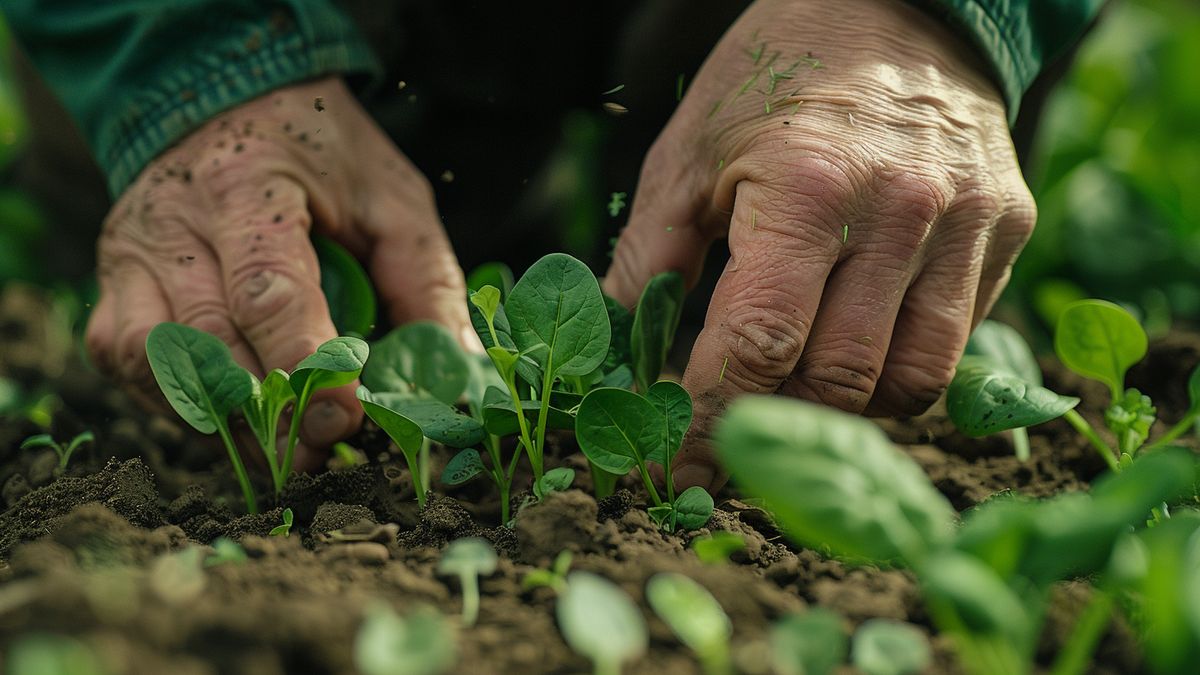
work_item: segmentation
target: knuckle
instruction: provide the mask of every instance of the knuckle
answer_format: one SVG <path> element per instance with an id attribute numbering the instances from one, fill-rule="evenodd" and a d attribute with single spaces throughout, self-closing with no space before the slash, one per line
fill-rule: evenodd
<path id="1" fill-rule="evenodd" d="M 908 358 L 902 357 L 887 365 L 888 395 L 892 407 L 905 414 L 914 415 L 923 413 L 940 398 L 952 380 L 957 359 L 953 354 L 946 353 L 933 353 L 915 354 Z"/>
<path id="2" fill-rule="evenodd" d="M 849 339 L 834 342 L 817 354 L 807 356 L 793 377 L 793 382 L 799 383 L 819 402 L 844 410 L 857 413 L 864 410 L 875 390 L 880 377 L 882 357 L 872 345 Z"/>
<path id="3" fill-rule="evenodd" d="M 249 260 L 232 272 L 227 289 L 230 313 L 237 325 L 245 329 L 267 324 L 284 314 L 305 296 L 320 292 L 318 287 L 310 288 L 282 266 L 267 260 Z"/>
<path id="4" fill-rule="evenodd" d="M 192 306 L 178 316 L 178 320 L 182 323 L 215 336 L 228 345 L 234 344 L 238 339 L 238 335 L 226 308 L 215 302 L 202 302 Z"/>
<path id="5" fill-rule="evenodd" d="M 794 311 L 789 311 L 790 301 L 773 302 L 769 299 L 763 302 L 743 305 L 730 313 L 728 323 L 731 362 L 737 366 L 737 370 L 756 389 L 773 389 L 792 372 L 802 350 L 808 321 L 797 318 Z"/>

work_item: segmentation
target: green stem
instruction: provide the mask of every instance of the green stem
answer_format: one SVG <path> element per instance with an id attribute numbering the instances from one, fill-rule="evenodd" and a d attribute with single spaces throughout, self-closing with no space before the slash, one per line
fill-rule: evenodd
<path id="1" fill-rule="evenodd" d="M 539 481 L 543 474 L 543 454 L 551 388 L 553 381 L 553 376 L 551 364 L 551 359 L 547 359 L 547 365 L 543 380 L 543 386 L 539 396 L 540 400 L 540 406 L 536 432 L 536 453 L 530 456 L 533 466 L 535 482 Z"/>
<path id="2" fill-rule="evenodd" d="M 1030 457 L 1030 443 L 1028 433 L 1025 427 L 1012 428 L 1012 436 L 1015 455 L 1019 462 L 1025 463 L 1029 461 Z"/>
<path id="3" fill-rule="evenodd" d="M 225 420 L 221 419 L 217 424 L 217 430 L 227 450 L 247 506 L 248 514 L 258 514 L 258 508 L 252 485 L 233 440 Z"/>
<path id="4" fill-rule="evenodd" d="M 644 462 L 639 461 L 638 466 L 639 472 L 642 478 L 645 487 L 655 506 L 662 506 L 663 503 L 651 479 L 647 468 Z"/>
<path id="5" fill-rule="evenodd" d="M 1073 675 L 1085 673 L 1097 644 L 1109 622 L 1114 603 L 1113 597 L 1110 593 L 1097 589 L 1084 611 L 1078 619 L 1066 643 L 1056 659 L 1051 671 L 1052 675 Z"/>
<path id="6" fill-rule="evenodd" d="M 474 625 L 478 618 L 480 598 L 479 599 L 478 579 L 474 573 L 466 573 L 460 575 L 460 581 L 462 588 L 463 595 L 462 610 L 462 619 L 463 625 L 469 627 Z"/>
<path id="7" fill-rule="evenodd" d="M 426 504 L 426 493 L 420 463 L 419 451 L 416 453 L 410 453 L 401 448 L 403 454 L 409 467 L 415 492 L 417 497 L 419 508 L 423 509 Z"/>
<path id="8" fill-rule="evenodd" d="M 1089 423 L 1075 410 L 1068 410 L 1062 417 L 1087 439 L 1100 454 L 1113 473 L 1119 472 L 1119 464 L 1113 451 L 1099 436 Z"/>
<path id="9" fill-rule="evenodd" d="M 491 474 L 500 494 L 501 504 L 501 526 L 507 525 L 509 517 L 509 494 L 511 487 L 511 473 L 506 473 L 499 444 L 499 439 L 495 436 L 489 434 L 485 439 L 485 445 L 491 458 L 492 468 Z M 514 453 L 514 458 L 519 457 L 519 452 Z"/>
<path id="10" fill-rule="evenodd" d="M 594 663 L 594 675 L 620 675 L 620 662 L 615 660 L 611 660 L 607 658 L 598 658 Z"/>
<path id="11" fill-rule="evenodd" d="M 1174 425 L 1163 435 L 1148 446 L 1143 448 L 1141 452 L 1149 452 L 1160 448 L 1165 445 L 1170 443 L 1188 431 L 1194 426 L 1197 416 L 1200 415 L 1200 408 L 1196 411 L 1190 412 L 1182 419 Z"/>
<path id="12" fill-rule="evenodd" d="M 589 466 L 593 484 L 594 497 L 599 500 L 609 496 L 613 494 L 616 483 L 619 477 L 607 472 L 589 460 Z"/>
<path id="13" fill-rule="evenodd" d="M 505 379 L 506 384 L 516 412 L 520 434 L 520 439 L 526 450 L 526 454 L 530 457 L 531 465 L 533 462 L 533 456 L 532 443 L 520 396 L 517 390 L 514 375 L 510 373 Z M 513 473 L 510 469 L 509 476 L 511 477 Z"/>
<path id="14" fill-rule="evenodd" d="M 280 491 L 291 472 L 296 444 L 297 444 L 300 427 L 305 412 L 312 395 L 311 385 L 306 382 L 303 390 L 296 400 L 290 425 L 284 459 L 280 468 L 276 483 Z"/>
<path id="15" fill-rule="evenodd" d="M 422 492 L 428 492 L 430 488 L 430 473 L 429 469 L 430 463 L 430 442 L 428 438 L 423 438 L 418 457 L 420 472 L 419 478 Z"/>

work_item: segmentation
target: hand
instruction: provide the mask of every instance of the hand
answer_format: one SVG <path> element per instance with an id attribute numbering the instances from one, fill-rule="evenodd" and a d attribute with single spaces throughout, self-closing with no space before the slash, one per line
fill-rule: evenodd
<path id="1" fill-rule="evenodd" d="M 683 380 L 696 402 L 696 423 L 675 467 L 677 485 L 717 488 L 725 482 L 705 441 L 727 401 L 744 392 L 781 393 L 871 415 L 918 414 L 936 400 L 947 386 L 971 330 L 990 311 L 1035 223 L 1035 205 L 1018 169 L 1000 94 L 971 50 L 935 19 L 897 0 L 758 0 L 726 33 L 697 75 L 682 103 L 646 157 L 628 227 L 619 240 L 606 283 L 609 294 L 630 305 L 647 279 L 659 271 L 678 270 L 694 282 L 710 243 L 727 235 L 731 255 L 715 291 Z"/>
<path id="2" fill-rule="evenodd" d="M 466 315 L 464 278 L 438 218 L 430 185 L 369 118 L 339 79 L 325 79 L 281 89 L 231 110 L 196 131 L 148 165 L 108 213 L 98 245 L 100 297 L 87 329 L 87 344 L 96 365 L 149 400 L 161 400 L 145 356 L 145 336 L 158 322 L 177 321 L 214 334 L 228 344 L 238 362 L 261 377 L 272 368 L 290 369 L 323 342 L 337 336 L 320 286 L 317 260 L 308 235 L 314 226 L 364 260 L 394 323 L 422 318 L 438 320 L 469 341 L 475 339 Z M 362 414 L 352 385 L 318 394 L 308 411 L 296 460 L 299 470 L 319 463 L 318 450 L 358 429 Z"/>

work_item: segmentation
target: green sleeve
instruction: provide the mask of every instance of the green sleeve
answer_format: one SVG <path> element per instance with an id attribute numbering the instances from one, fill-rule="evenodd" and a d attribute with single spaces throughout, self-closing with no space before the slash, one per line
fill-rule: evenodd
<path id="1" fill-rule="evenodd" d="M 5 0 L 2 10 L 19 43 L 76 120 L 106 176 L 110 193 L 118 196 L 149 161 L 193 129 L 220 112 L 278 87 L 322 75 L 378 72 L 374 58 L 348 18 L 326 0 Z"/>
<path id="2" fill-rule="evenodd" d="M 964 33 L 982 52 L 990 64 L 1007 103 L 1010 122 L 1015 121 L 1022 96 L 1043 69 L 1073 46 L 1097 15 L 1107 0 L 913 0 L 918 4 L 941 16 Z"/>

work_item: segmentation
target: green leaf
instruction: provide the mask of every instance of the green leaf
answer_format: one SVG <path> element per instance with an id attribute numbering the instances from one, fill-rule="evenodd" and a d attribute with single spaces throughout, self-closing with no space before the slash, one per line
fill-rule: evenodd
<path id="1" fill-rule="evenodd" d="M 498 558 L 492 544 L 485 539 L 478 537 L 467 537 L 450 542 L 440 558 L 437 568 L 438 575 L 460 575 L 487 576 L 495 573 L 498 563 Z"/>
<path id="2" fill-rule="evenodd" d="M 240 407 L 251 395 L 253 388 L 253 376 L 235 362 L 228 347 L 218 338 L 202 331 L 176 323 L 161 323 L 152 329 L 147 338 L 146 349 L 152 371 L 169 404 L 190 425 L 203 434 L 213 434 L 232 411 Z"/>
<path id="3" fill-rule="evenodd" d="M 269 536 L 279 536 L 286 537 L 290 536 L 290 531 L 293 525 L 294 517 L 292 510 L 286 507 L 282 513 L 282 524 L 275 527 L 269 532 Z"/>
<path id="4" fill-rule="evenodd" d="M 301 361 L 292 372 L 288 380 L 297 397 L 303 396 L 306 389 L 309 393 L 319 390 L 339 387 L 350 383 L 359 377 L 369 354 L 369 347 L 362 339 L 344 336 L 335 338 L 320 345 L 314 353 Z"/>
<path id="5" fill-rule="evenodd" d="M 103 666 L 104 662 L 87 643 L 74 638 L 46 633 L 32 632 L 13 640 L 9 647 L 5 660 L 6 672 L 12 675 L 105 675 L 109 671 Z"/>
<path id="6" fill-rule="evenodd" d="M 477 450 L 473 449 L 465 449 L 456 454 L 447 464 L 442 474 L 442 482 L 447 485 L 459 485 L 468 481 L 485 471 L 485 467 Z"/>
<path id="7" fill-rule="evenodd" d="M 489 285 L 498 289 L 501 294 L 501 300 L 510 293 L 514 285 L 514 277 L 512 271 L 506 264 L 499 262 L 489 262 L 476 267 L 467 277 L 467 286 L 470 291 L 476 291 Z"/>
<path id="8" fill-rule="evenodd" d="M 1142 394 L 1136 389 L 1131 388 L 1125 391 L 1124 396 L 1113 400 L 1105 412 L 1105 424 L 1118 440 L 1118 448 L 1121 453 L 1131 455 L 1139 449 L 1149 437 L 1150 429 L 1156 419 L 1156 409 L 1149 397 Z"/>
<path id="9" fill-rule="evenodd" d="M 1032 350 L 1022 336 L 1011 326 L 996 321 L 985 319 L 973 332 L 967 344 L 964 355 L 983 357 L 990 360 L 998 367 L 1006 369 L 1012 374 L 1033 385 L 1042 386 L 1042 373 Z"/>
<path id="10" fill-rule="evenodd" d="M 645 392 L 658 378 L 669 354 L 682 313 L 684 295 L 686 290 L 682 276 L 676 272 L 666 272 L 651 278 L 644 289 L 635 310 L 631 330 L 631 353 L 635 380 L 640 391 Z"/>
<path id="11" fill-rule="evenodd" d="M 1147 559 L 1147 572 L 1130 590 L 1142 599 L 1137 605 L 1140 620 L 1153 629 L 1144 632 L 1142 638 L 1147 658 L 1153 673 L 1192 673 L 1200 659 L 1200 514 L 1192 510 L 1182 510 L 1165 521 L 1138 533 L 1137 537 L 1144 546 Z"/>
<path id="12" fill-rule="evenodd" d="M 895 620 L 877 618 L 867 620 L 858 629 L 853 637 L 851 653 L 853 665 L 866 675 L 907 675 L 924 671 L 931 663 L 932 655 L 928 639 L 925 634 L 913 625 Z"/>
<path id="13" fill-rule="evenodd" d="M 533 490 L 535 497 L 540 500 L 544 499 L 550 492 L 561 492 L 569 489 L 573 482 L 575 477 L 575 471 L 567 467 L 557 467 L 546 472 L 541 479 L 535 482 L 533 486 Z"/>
<path id="14" fill-rule="evenodd" d="M 635 393 L 615 388 L 599 388 L 592 391 L 583 399 L 576 417 L 576 435 L 580 448 L 587 458 L 602 469 L 621 476 L 657 453 L 661 456 L 661 451 L 664 440 L 662 416 L 650 401 Z"/>
<path id="15" fill-rule="evenodd" d="M 1003 636 L 1005 640 L 1017 644 L 1027 644 L 1034 636 L 1038 626 L 1030 609 L 998 575 L 981 561 L 967 554 L 947 549 L 932 556 L 917 570 L 924 596 L 936 612 L 941 607 L 952 608 L 968 632 L 984 635 Z"/>
<path id="16" fill-rule="evenodd" d="M 68 458 L 82 445 L 85 443 L 93 443 L 95 439 L 93 431 L 84 431 L 73 438 L 67 445 L 64 452 L 64 456 Z"/>
<path id="17" fill-rule="evenodd" d="M 609 387 L 614 387 L 624 389 L 632 389 L 634 384 L 634 380 L 632 371 L 629 365 L 623 364 L 618 366 L 604 375 L 600 382 L 600 386 Z"/>
<path id="18" fill-rule="evenodd" d="M 415 459 L 421 448 L 425 437 L 421 427 L 417 423 L 400 413 L 383 404 L 376 402 L 375 397 L 364 387 L 359 387 L 357 394 L 365 413 L 373 421 L 382 429 L 411 461 Z"/>
<path id="19" fill-rule="evenodd" d="M 365 675 L 436 675 L 450 671 L 457 658 L 457 647 L 454 633 L 445 618 L 432 608 L 421 608 L 403 619 L 381 601 L 370 606 L 354 640 L 354 664 Z"/>
<path id="20" fill-rule="evenodd" d="M 669 466 L 673 458 L 682 445 L 683 438 L 690 426 L 693 414 L 693 406 L 691 397 L 681 385 L 668 381 L 658 381 L 646 391 L 645 398 L 651 402 L 664 418 L 666 438 L 662 454 L 651 459 L 664 466 Z"/>
<path id="21" fill-rule="evenodd" d="M 631 336 L 633 325 L 633 314 L 620 303 L 608 295 L 603 297 L 611 328 L 611 338 L 608 352 L 602 367 L 604 373 L 608 374 L 623 366 L 627 366 L 632 376 L 632 358 Z"/>
<path id="22" fill-rule="evenodd" d="M 746 549 L 746 541 L 739 535 L 727 531 L 719 530 L 709 535 L 698 537 L 692 540 L 691 547 L 701 562 L 708 564 L 718 564 L 727 562 L 732 554 Z"/>
<path id="23" fill-rule="evenodd" d="M 1040 424 L 1059 417 L 1079 404 L 1079 398 L 1060 395 L 1025 380 L 987 358 L 976 356 L 965 356 L 959 364 L 954 377 L 947 391 L 946 405 L 949 416 L 960 432 L 974 437 L 983 436 L 1005 430 Z"/>
<path id="24" fill-rule="evenodd" d="M 647 512 L 650 517 L 656 526 L 665 530 L 671 531 L 670 519 L 675 509 L 669 504 L 663 504 L 658 506 L 652 506 L 647 508 Z"/>
<path id="25" fill-rule="evenodd" d="M 470 303 L 479 310 L 487 321 L 494 322 L 496 314 L 499 309 L 501 301 L 501 291 L 494 286 L 486 285 L 474 291 L 469 296 Z"/>
<path id="26" fill-rule="evenodd" d="M 20 449 L 25 450 L 36 448 L 48 447 L 58 449 L 58 443 L 54 441 L 50 434 L 38 434 L 27 438 L 20 444 Z"/>
<path id="27" fill-rule="evenodd" d="M 236 542 L 231 539 L 221 536 L 212 542 L 213 553 L 206 557 L 204 561 L 204 567 L 211 567 L 226 564 L 243 564 L 248 558 L 244 549 Z"/>
<path id="28" fill-rule="evenodd" d="M 464 353 L 453 336 L 439 324 L 427 321 L 419 321 L 407 324 L 392 331 L 374 346 L 371 358 L 363 372 L 363 384 L 375 392 L 422 392 L 452 406 L 466 389 L 470 376 L 470 366 Z"/>
<path id="29" fill-rule="evenodd" d="M 424 436 L 434 441 L 453 448 L 464 448 L 473 446 L 483 441 L 486 433 L 480 421 L 462 413 L 454 407 L 432 398 L 416 398 L 401 394 L 385 392 L 371 394 L 371 400 L 400 414 L 417 424 Z"/>
<path id="30" fill-rule="evenodd" d="M 1100 381 L 1108 385 L 1114 398 L 1120 398 L 1127 369 L 1145 356 L 1148 342 L 1146 333 L 1134 317 L 1115 304 L 1098 300 L 1085 300 L 1069 304 L 1060 315 L 1055 333 L 1055 349 L 1060 360 L 1069 368 L 1080 375 Z"/>
<path id="31" fill-rule="evenodd" d="M 514 287 L 505 304 L 515 344 L 523 353 L 527 352 L 551 378 L 557 375 L 581 376 L 590 373 L 604 361 L 610 343 L 610 328 L 602 294 L 594 275 L 583 263 L 565 254 L 557 253 L 545 256 L 533 265 Z"/>
<path id="32" fill-rule="evenodd" d="M 488 433 L 502 437 L 514 435 L 519 432 L 519 423 L 516 416 L 515 408 L 509 400 L 489 404 L 483 408 L 483 424 Z M 569 430 L 575 428 L 575 416 L 563 410 L 549 406 L 547 416 L 547 429 L 562 430 Z M 527 420 L 535 423 L 540 410 L 540 404 L 536 401 L 522 401 L 521 406 Z"/>
<path id="33" fill-rule="evenodd" d="M 646 587 L 646 599 L 656 614 L 667 624 L 682 643 L 701 657 L 702 662 L 718 661 L 724 663 L 728 657 L 728 644 L 733 631 L 731 621 L 718 602 L 708 590 L 688 577 L 677 573 L 659 573 L 650 578 Z"/>
<path id="34" fill-rule="evenodd" d="M 692 486 L 679 495 L 674 504 L 674 530 L 689 531 L 699 529 L 708 523 L 714 508 L 714 503 L 712 497 L 704 488 L 697 486 Z"/>
<path id="35" fill-rule="evenodd" d="M 596 672 L 619 672 L 621 664 L 633 660 L 645 653 L 648 646 L 648 631 L 641 613 L 631 599 L 620 588 L 603 578 L 587 572 L 574 571 L 568 577 L 566 590 L 559 596 L 556 612 L 559 627 L 568 644 L 577 652 L 590 659 L 596 666 Z"/>
<path id="36" fill-rule="evenodd" d="M 914 462 L 895 448 L 875 425 L 861 418 L 807 402 L 768 397 L 746 396 L 734 401 L 715 432 L 719 457 L 745 493 L 764 499 L 791 537 L 805 545 L 830 548 L 836 555 L 870 561 L 905 559 L 912 564 L 947 542 L 953 529 L 954 510 L 934 488 L 924 473 Z"/>
<path id="37" fill-rule="evenodd" d="M 265 452 L 275 452 L 279 418 L 287 405 L 297 397 L 290 384 L 288 374 L 281 369 L 273 369 L 260 384 L 255 380 L 252 396 L 243 405 L 243 414 Z"/>
<path id="38" fill-rule="evenodd" d="M 1188 379 L 1189 413 L 1194 413 L 1200 410 L 1200 364 L 1192 372 Z"/>
<path id="39" fill-rule="evenodd" d="M 376 323 L 377 301 L 369 276 L 355 257 L 344 248 L 329 238 L 319 235 L 312 235 L 312 241 L 318 260 L 321 287 L 326 299 L 334 326 L 340 334 L 352 333 L 365 337 L 371 333 Z"/>
<path id="40" fill-rule="evenodd" d="M 770 633 L 771 661 L 776 671 L 784 675 L 828 675 L 845 661 L 847 652 L 847 639 L 840 617 L 831 611 L 815 607 L 803 614 L 794 614 L 786 617 L 773 626 Z"/>

